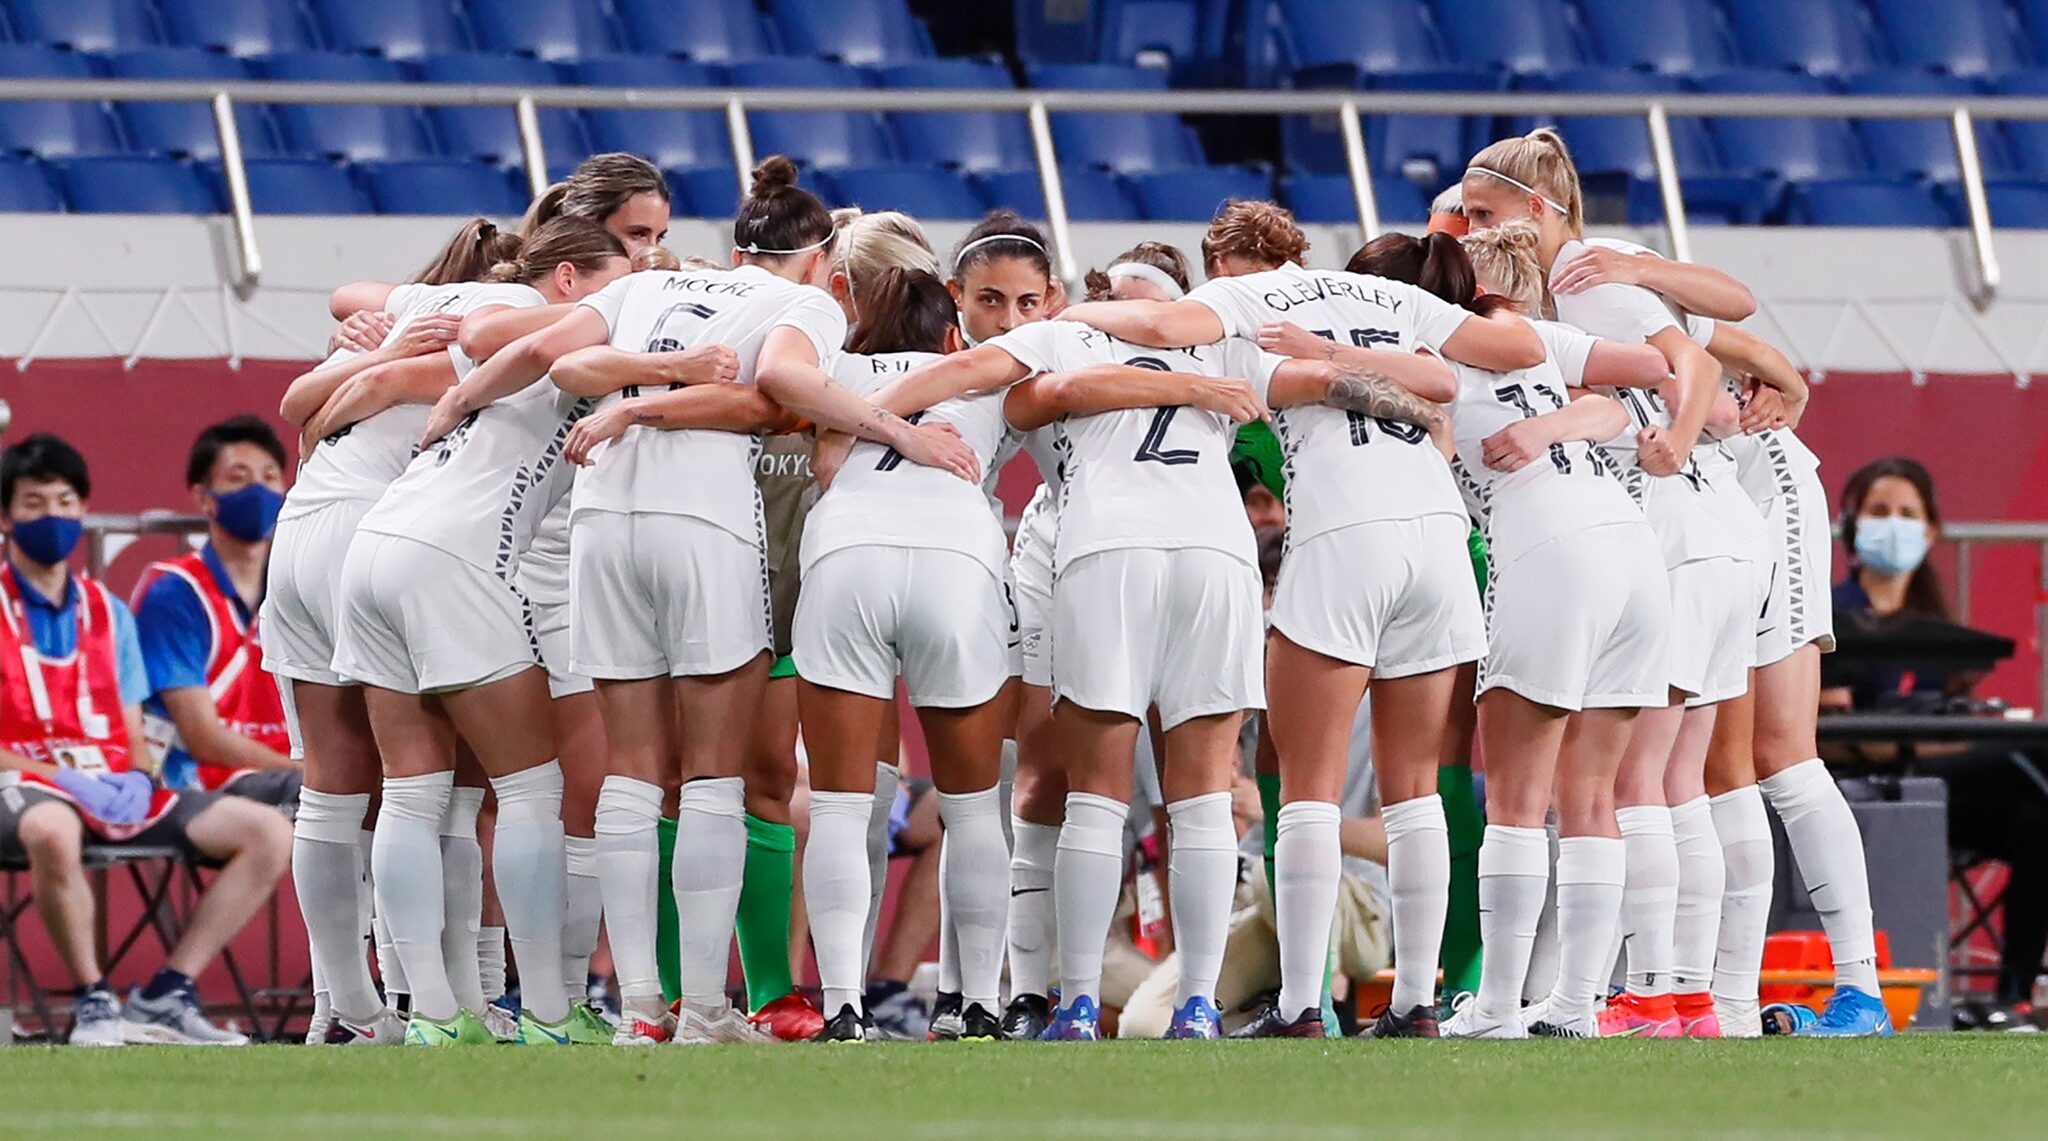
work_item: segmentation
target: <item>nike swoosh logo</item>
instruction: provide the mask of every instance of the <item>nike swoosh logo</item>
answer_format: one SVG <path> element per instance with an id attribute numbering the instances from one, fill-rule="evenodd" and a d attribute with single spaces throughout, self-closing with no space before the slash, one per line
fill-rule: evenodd
<path id="1" fill-rule="evenodd" d="M 560 1045 L 568 1045 L 570 1040 L 566 1033 L 558 1033 L 535 1022 L 528 1024 L 552 1041 Z"/>
<path id="2" fill-rule="evenodd" d="M 1013 898 L 1026 894 L 1039 893 L 1043 893 L 1052 890 L 1046 887 L 1027 887 L 1025 888 L 1012 888 L 1010 892 L 1011 897 Z"/>

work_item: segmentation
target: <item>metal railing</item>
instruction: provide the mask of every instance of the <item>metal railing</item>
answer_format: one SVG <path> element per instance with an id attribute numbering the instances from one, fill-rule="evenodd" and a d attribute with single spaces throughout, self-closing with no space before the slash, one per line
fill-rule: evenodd
<path id="1" fill-rule="evenodd" d="M 1361 114 L 1489 116 L 1549 115 L 1642 117 L 1649 133 L 1673 256 L 1690 261 L 1691 244 L 1669 123 L 1671 117 L 1930 119 L 1949 123 L 1959 161 L 1978 281 L 1972 290 L 1980 305 L 1990 300 L 2001 280 L 1973 123 L 1978 119 L 2048 120 L 2048 97 L 1783 96 L 1765 95 L 1381 92 L 1331 90 L 1071 91 L 524 87 L 501 85 L 164 80 L 0 79 L 0 101 L 209 102 L 222 155 L 243 285 L 254 284 L 262 267 L 234 109 L 237 103 L 506 107 L 516 116 L 529 185 L 537 195 L 547 184 L 547 163 L 537 115 L 540 108 L 721 111 L 726 115 L 742 194 L 754 159 L 748 111 L 807 110 L 890 112 L 1025 112 L 1064 279 L 1078 279 L 1049 115 L 1068 112 L 1339 116 L 1348 171 L 1363 232 L 1369 239 L 1381 232 Z"/>

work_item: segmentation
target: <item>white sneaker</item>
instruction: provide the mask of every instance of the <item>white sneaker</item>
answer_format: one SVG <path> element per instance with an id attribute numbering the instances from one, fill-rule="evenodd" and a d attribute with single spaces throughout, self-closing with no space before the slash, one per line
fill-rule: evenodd
<path id="1" fill-rule="evenodd" d="M 701 1006 L 685 1001 L 677 1007 L 677 1020 L 672 1041 L 675 1045 L 697 1045 L 763 1042 L 772 1041 L 771 1036 L 753 1025 L 727 1001 L 721 1001 L 715 1006 Z"/>
<path id="2" fill-rule="evenodd" d="M 1759 1038 L 1763 1036 L 1759 1003 L 1754 1000 L 1743 1002 L 1717 998 L 1713 1000 L 1720 1032 L 1722 1038 Z"/>
<path id="3" fill-rule="evenodd" d="M 147 1044 L 242 1046 L 250 1041 L 245 1035 L 213 1024 L 205 1018 L 190 991 L 178 990 L 154 1000 L 144 998 L 139 987 L 131 994 L 122 1016 L 124 1037 L 129 1043 Z"/>
<path id="4" fill-rule="evenodd" d="M 316 992 L 314 996 L 314 1003 L 304 1040 L 305 1045 L 314 1046 L 324 1044 L 333 1018 L 328 993 Z"/>
<path id="5" fill-rule="evenodd" d="M 366 1022 L 355 1022 L 336 1015 L 331 1017 L 330 1028 L 321 1042 L 328 1045 L 349 1046 L 403 1046 L 408 1022 L 386 1007 L 375 1016 Z"/>
<path id="6" fill-rule="evenodd" d="M 518 1043 L 520 1039 L 519 1018 L 517 1014 L 498 1004 L 486 1002 L 481 1019 L 487 1030 L 501 1043 Z"/>
<path id="7" fill-rule="evenodd" d="M 1551 1001 L 1547 999 L 1524 1009 L 1521 1022 L 1530 1037 L 1569 1038 L 1596 1038 L 1601 1037 L 1597 1018 L 1591 1009 L 1570 1013 L 1555 1012 Z"/>
<path id="8" fill-rule="evenodd" d="M 1518 1014 L 1503 1020 L 1484 1018 L 1478 1014 L 1478 1003 L 1472 999 L 1458 1005 L 1452 1016 L 1441 1024 L 1440 1036 L 1449 1038 L 1526 1039 L 1529 1035 Z"/>
<path id="9" fill-rule="evenodd" d="M 80 998 L 75 1009 L 73 1027 L 68 1039 L 69 1045 L 85 1047 L 117 1047 L 125 1044 L 124 1025 L 119 1002 L 110 992 L 96 991 Z"/>
<path id="10" fill-rule="evenodd" d="M 623 1015 L 615 1030 L 611 1045 L 617 1047 L 650 1047 L 665 1044 L 674 1039 L 677 1019 L 666 1010 L 662 1010 L 657 1014 L 650 1016 L 628 1012 Z"/>

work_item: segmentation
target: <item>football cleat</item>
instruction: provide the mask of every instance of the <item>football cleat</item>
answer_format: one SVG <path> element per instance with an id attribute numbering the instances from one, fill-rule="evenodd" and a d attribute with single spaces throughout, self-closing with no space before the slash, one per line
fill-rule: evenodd
<path id="1" fill-rule="evenodd" d="M 1794 1003 L 1774 1003 L 1762 1008 L 1759 1017 L 1762 1034 L 1768 1036 L 1791 1036 L 1818 1021 L 1819 1015 L 1806 1005 Z"/>
<path id="2" fill-rule="evenodd" d="M 962 1013 L 962 1029 L 957 1039 L 963 1041 L 999 1041 L 1005 1037 L 1001 1020 L 980 1003 L 967 1004 Z"/>
<path id="3" fill-rule="evenodd" d="M 330 1015 L 322 1044 L 334 1046 L 395 1046 L 403 1044 L 408 1022 L 391 1010 L 383 1009 L 372 1019 L 364 1023 L 353 1022 L 338 1015 Z"/>
<path id="4" fill-rule="evenodd" d="M 430 1047 L 479 1046 L 496 1044 L 499 1040 L 486 1026 L 479 1016 L 467 1010 L 459 1010 L 455 1017 L 445 1020 L 434 1020 L 415 1013 L 407 1022 L 404 1041 L 407 1046 Z"/>
<path id="5" fill-rule="evenodd" d="M 1683 1030 L 1670 995 L 1642 996 L 1624 992 L 1610 999 L 1598 1016 L 1601 1037 L 1633 1037 L 1667 1039 L 1683 1037 Z"/>
<path id="6" fill-rule="evenodd" d="M 1461 995 L 1453 1014 L 1439 1025 L 1440 1037 L 1450 1038 L 1524 1039 L 1530 1035 L 1519 1014 L 1501 1020 L 1479 1015 L 1477 999 Z"/>
<path id="7" fill-rule="evenodd" d="M 962 1019 L 963 997 L 959 992 L 942 992 L 937 993 L 930 1024 L 925 1036 L 925 1041 L 946 1041 L 958 1039 L 965 1029 Z"/>
<path id="8" fill-rule="evenodd" d="M 1002 1023 L 1003 1037 L 1013 1041 L 1040 1040 L 1051 1020 L 1051 1009 L 1048 999 L 1043 995 L 1025 994 L 1014 997 L 1004 1012 Z"/>
<path id="9" fill-rule="evenodd" d="M 749 1022 L 775 1039 L 784 1042 L 798 1042 L 813 1039 L 823 1027 L 825 1021 L 821 1012 L 808 998 L 797 992 L 792 992 L 767 1004 L 749 1016 Z"/>
<path id="10" fill-rule="evenodd" d="M 1221 1014 L 1207 997 L 1198 995 L 1191 998 L 1174 1012 L 1172 1020 L 1163 1037 L 1169 1040 L 1212 1040 L 1221 1038 Z M 1320 1010 L 1311 1011 L 1320 1027 Z"/>
<path id="11" fill-rule="evenodd" d="M 1286 1018 L 1275 1003 L 1262 1006 L 1250 1021 L 1227 1036 L 1233 1039 L 1275 1038 L 1326 1038 L 1320 1008 L 1309 1008 L 1293 1019 Z"/>
<path id="12" fill-rule="evenodd" d="M 614 1024 L 595 1003 L 587 1000 L 575 1003 L 571 1008 L 570 1017 L 572 1045 L 606 1045 L 611 1043 L 616 1028 Z"/>
<path id="13" fill-rule="evenodd" d="M 522 1010 L 518 1020 L 519 1034 L 515 1044 L 533 1046 L 570 1046 L 575 1044 L 575 1034 L 579 1029 L 573 1007 L 571 1012 L 557 1023 L 544 1023 L 532 1015 L 530 1011 Z"/>
<path id="14" fill-rule="evenodd" d="M 1800 1037 L 1892 1037 L 1895 1031 L 1886 1008 L 1881 1000 L 1856 987 L 1838 986 L 1826 1003 L 1817 1020 L 1795 1030 Z"/>
<path id="15" fill-rule="evenodd" d="M 922 1041 L 931 1023 L 931 1015 L 917 995 L 905 989 L 865 1006 L 866 1016 L 875 1030 L 875 1037 L 879 1040 Z"/>
<path id="16" fill-rule="evenodd" d="M 480 1015 L 483 1024 L 491 1035 L 500 1043 L 517 1044 L 520 1040 L 520 1018 L 517 1010 L 496 1002 L 489 1002 Z"/>
<path id="17" fill-rule="evenodd" d="M 611 1039 L 612 1045 L 619 1047 L 642 1047 L 662 1045 L 670 1041 L 674 1035 L 675 1017 L 665 1009 L 651 1015 L 634 1013 L 629 1010 L 623 1016 Z"/>
<path id="18" fill-rule="evenodd" d="M 1757 1038 L 1763 1036 L 1764 1030 L 1758 1003 L 1754 998 L 1745 1002 L 1715 998 L 1714 1004 L 1719 1033 L 1722 1038 Z"/>
<path id="19" fill-rule="evenodd" d="M 1673 999 L 1683 1036 L 1691 1038 L 1721 1038 L 1719 1019 L 1711 996 L 1705 993 L 1674 994 Z"/>
<path id="20" fill-rule="evenodd" d="M 823 1022 L 820 1029 L 811 1037 L 810 1041 L 824 1043 L 860 1043 L 868 1040 L 872 1025 L 868 1017 L 849 1003 L 843 1005 L 838 1013 Z"/>
<path id="21" fill-rule="evenodd" d="M 679 1045 L 731 1044 L 772 1041 L 766 1032 L 754 1026 L 727 1001 L 722 999 L 711 1005 L 701 1005 L 680 999 L 673 1009 L 677 1020 L 672 1044 Z"/>
<path id="22" fill-rule="evenodd" d="M 1056 1012 L 1042 1035 L 1044 1041 L 1096 1041 L 1100 1038 L 1099 1023 L 1100 1015 L 1095 1001 L 1087 995 L 1080 995 L 1068 1006 Z"/>
<path id="23" fill-rule="evenodd" d="M 333 1020 L 328 993 L 316 992 L 314 996 L 314 1007 L 309 1017 L 307 1030 L 302 1044 L 311 1046 L 323 1044 L 327 1038 L 328 1030 Z"/>
<path id="24" fill-rule="evenodd" d="M 85 1047 L 117 1047 L 125 1044 L 124 1021 L 118 1000 L 112 992 L 102 987 L 81 995 L 76 1003 L 73 1026 L 67 1040 L 70 1045 Z"/>
<path id="25" fill-rule="evenodd" d="M 1417 1005 L 1405 1013 L 1396 1012 L 1390 1008 L 1381 1012 L 1374 1022 L 1360 1031 L 1359 1037 L 1372 1039 L 1417 1038 L 1435 1039 L 1440 1037 L 1439 1021 L 1436 1009 L 1433 1005 Z"/>
<path id="26" fill-rule="evenodd" d="M 1521 1018 L 1529 1036 L 1547 1038 L 1591 1039 L 1601 1037 L 1599 1021 L 1589 1008 L 1572 1013 L 1554 1012 L 1550 1000 L 1546 999 L 1525 1009 Z"/>
<path id="27" fill-rule="evenodd" d="M 215 1025 L 205 1018 L 192 991 L 181 987 L 154 999 L 144 998 L 139 987 L 133 991 L 122 1012 L 122 1035 L 127 1042 L 137 1044 L 236 1046 L 248 1045 L 249 1040 L 245 1035 Z"/>

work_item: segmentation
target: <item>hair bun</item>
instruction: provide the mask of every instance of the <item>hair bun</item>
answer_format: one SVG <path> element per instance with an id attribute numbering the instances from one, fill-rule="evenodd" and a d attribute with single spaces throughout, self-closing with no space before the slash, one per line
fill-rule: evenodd
<path id="1" fill-rule="evenodd" d="M 773 155 L 761 162 L 752 173 L 750 197 L 763 198 L 780 190 L 797 186 L 800 172 L 793 160 L 783 155 Z"/>

